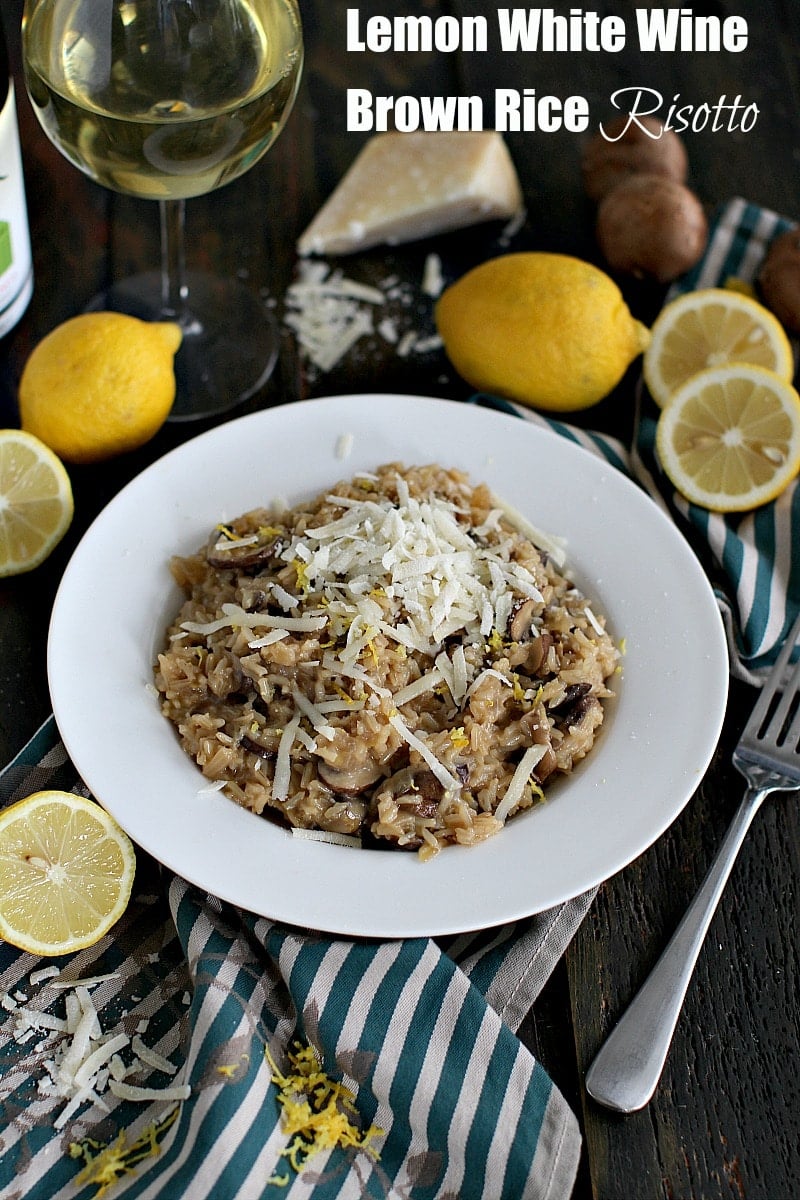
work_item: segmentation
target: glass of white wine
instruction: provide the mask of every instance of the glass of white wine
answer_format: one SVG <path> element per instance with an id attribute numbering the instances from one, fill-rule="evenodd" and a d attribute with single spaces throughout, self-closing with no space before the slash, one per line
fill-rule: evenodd
<path id="1" fill-rule="evenodd" d="M 161 269 L 120 281 L 90 303 L 89 308 L 115 309 L 147 319 L 179 321 L 185 335 L 176 359 L 177 394 L 170 419 L 189 420 L 225 412 L 254 393 L 269 376 L 277 356 L 278 334 L 266 304 L 242 282 L 185 270 L 184 200 L 209 192 L 239 177 L 263 156 L 281 132 L 296 97 L 303 61 L 302 29 L 296 0 L 25 0 L 22 31 L 25 78 L 34 111 L 51 141 L 69 161 L 97 182 L 120 193 L 159 201 L 161 221 Z"/>

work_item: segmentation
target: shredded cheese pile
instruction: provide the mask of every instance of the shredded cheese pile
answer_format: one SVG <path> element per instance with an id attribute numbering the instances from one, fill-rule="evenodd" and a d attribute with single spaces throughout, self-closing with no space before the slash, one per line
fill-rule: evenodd
<path id="1" fill-rule="evenodd" d="M 322 1069 L 316 1050 L 311 1045 L 303 1046 L 299 1042 L 287 1053 L 292 1070 L 286 1075 L 279 1070 L 267 1048 L 264 1053 L 272 1071 L 272 1080 L 279 1088 L 277 1100 L 282 1111 L 281 1116 L 284 1131 L 291 1140 L 281 1154 L 287 1158 L 293 1171 L 300 1173 L 311 1158 L 322 1152 L 337 1147 L 363 1149 L 377 1160 L 381 1156 L 370 1143 L 385 1132 L 373 1124 L 363 1133 L 352 1123 L 351 1116 L 358 1114 L 354 1104 L 354 1094 L 342 1083 L 331 1080 Z M 291 1177 L 288 1173 L 273 1176 L 268 1182 L 280 1186 L 287 1186 Z"/>
<path id="2" fill-rule="evenodd" d="M 346 277 L 340 270 L 332 272 L 325 263 L 315 260 L 301 260 L 298 266 L 298 277 L 287 290 L 284 323 L 294 333 L 301 351 L 314 371 L 325 373 L 333 369 L 361 339 L 376 335 L 401 358 L 438 350 L 443 343 L 436 333 L 425 333 L 413 328 L 402 330 L 395 316 L 383 315 L 388 301 L 407 308 L 412 301 L 412 289 L 399 283 L 395 277 L 389 277 L 377 288 Z M 443 286 L 438 256 L 430 255 L 425 264 L 421 290 L 425 295 L 436 296 Z"/>
<path id="3" fill-rule="evenodd" d="M 281 559 L 295 566 L 302 588 L 321 602 L 319 608 L 307 603 L 302 617 L 249 612 L 234 604 L 222 604 L 222 616 L 206 623 L 182 622 L 181 630 L 206 635 L 226 626 L 249 630 L 320 631 L 328 626 L 334 636 L 347 635 L 347 645 L 335 658 L 342 665 L 353 668 L 378 630 L 405 647 L 434 657 L 445 640 L 456 635 L 485 638 L 506 626 L 516 595 L 543 601 L 531 572 L 511 558 L 511 537 L 490 548 L 481 542 L 487 532 L 500 530 L 500 518 L 508 512 L 501 506 L 492 509 L 482 526 L 469 529 L 459 522 L 455 507 L 439 497 L 421 501 L 409 495 L 407 484 L 398 476 L 398 505 L 388 499 L 362 500 L 331 494 L 327 500 L 346 511 L 328 524 L 308 528 L 282 551 Z M 467 690 L 463 667 L 454 657 L 452 663 L 436 663 L 442 673 L 433 682 L 456 684 L 459 702 Z M 273 599 L 284 609 L 295 608 L 299 599 L 273 584 Z M 386 623 L 377 595 L 393 600 L 399 619 L 392 624 Z M 544 549 L 554 549 L 553 541 L 530 527 L 523 532 Z M 264 644 L 264 639 L 254 637 L 249 648 Z"/>
<path id="4" fill-rule="evenodd" d="M 87 1103 L 106 1113 L 111 1110 L 104 1096 L 108 1093 L 120 1100 L 177 1102 L 187 1099 L 190 1093 L 189 1085 L 138 1086 L 125 1080 L 134 1073 L 156 1071 L 171 1078 L 178 1068 L 161 1054 L 146 1045 L 141 1035 L 149 1023 L 143 1018 L 132 1037 L 123 1032 L 106 1032 L 101 1026 L 99 1013 L 91 995 L 92 988 L 118 977 L 115 973 L 74 980 L 59 980 L 59 968 L 52 966 L 32 973 L 29 980 L 31 985 L 46 984 L 47 991 L 30 1001 L 26 992 L 0 993 L 0 1007 L 13 1016 L 13 1037 L 18 1044 L 25 1044 L 38 1036 L 35 1046 L 44 1072 L 37 1085 L 41 1097 L 66 1102 L 53 1122 L 55 1130 L 63 1128 Z M 46 1010 L 61 991 L 64 995 L 64 1016 Z M 129 1057 L 128 1063 L 123 1060 L 123 1051 Z"/>
<path id="5" fill-rule="evenodd" d="M 398 505 L 387 499 L 361 500 L 331 495 L 330 500 L 346 510 L 342 516 L 325 525 L 310 528 L 292 541 L 281 556 L 288 562 L 302 560 L 304 578 L 314 592 L 321 591 L 326 600 L 326 612 L 334 634 L 347 632 L 347 644 L 339 659 L 346 665 L 355 664 L 376 628 L 408 648 L 434 656 L 443 642 L 454 635 L 489 635 L 493 628 L 505 629 L 513 602 L 513 592 L 543 601 L 529 571 L 506 556 L 481 544 L 482 534 L 499 528 L 500 508 L 493 510 L 482 527 L 467 530 L 449 502 L 437 497 L 422 501 L 410 496 L 406 482 L 398 477 Z M 370 596 L 377 589 L 400 606 L 404 618 L 391 626 L 384 621 L 382 607 Z"/>

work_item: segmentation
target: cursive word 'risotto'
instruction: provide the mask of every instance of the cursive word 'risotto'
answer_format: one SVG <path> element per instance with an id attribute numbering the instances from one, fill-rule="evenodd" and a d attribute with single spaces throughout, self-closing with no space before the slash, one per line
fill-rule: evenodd
<path id="1" fill-rule="evenodd" d="M 292 509 L 257 509 L 215 529 L 202 550 L 172 562 L 172 572 L 188 597 L 168 631 L 168 647 L 158 660 L 155 677 L 163 712 L 176 725 L 182 745 L 207 777 L 245 808 L 324 838 L 375 847 L 417 849 L 426 858 L 448 843 L 474 844 L 496 833 L 510 816 L 544 799 L 544 786 L 584 757 L 594 744 L 619 656 L 601 617 L 563 571 L 561 545 L 529 527 L 482 485 L 474 487 L 459 470 L 387 464 Z"/>

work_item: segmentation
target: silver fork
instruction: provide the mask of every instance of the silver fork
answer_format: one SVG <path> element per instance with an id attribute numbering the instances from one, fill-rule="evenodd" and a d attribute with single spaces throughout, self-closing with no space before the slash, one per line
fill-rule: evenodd
<path id="1" fill-rule="evenodd" d="M 775 791 L 800 791 L 800 661 L 786 678 L 791 656 L 800 635 L 800 617 L 789 634 L 774 667 L 762 689 L 731 760 L 749 784 L 742 801 L 699 890 L 656 965 L 592 1063 L 586 1077 L 586 1090 L 596 1101 L 618 1112 L 630 1113 L 647 1105 L 657 1087 L 695 963 L 722 893 L 751 822 L 767 795 Z"/>

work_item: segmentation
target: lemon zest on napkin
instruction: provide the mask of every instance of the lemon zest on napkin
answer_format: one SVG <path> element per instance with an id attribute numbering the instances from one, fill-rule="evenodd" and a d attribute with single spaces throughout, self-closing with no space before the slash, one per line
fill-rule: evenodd
<path id="1" fill-rule="evenodd" d="M 291 1070 L 285 1074 L 280 1071 L 266 1047 L 264 1052 L 272 1072 L 272 1080 L 279 1088 L 277 1101 L 281 1109 L 284 1132 L 292 1139 L 280 1153 L 287 1158 L 292 1169 L 299 1174 L 315 1154 L 338 1147 L 363 1149 L 376 1160 L 380 1158 L 378 1151 L 369 1142 L 386 1132 L 373 1124 L 363 1133 L 352 1122 L 349 1115 L 357 1113 L 354 1093 L 342 1083 L 330 1079 L 323 1070 L 314 1046 L 294 1042 L 294 1049 L 287 1052 Z M 290 1176 L 276 1173 L 267 1182 L 279 1186 L 287 1186 Z"/>
<path id="2" fill-rule="evenodd" d="M 234 1079 L 241 1075 L 246 1069 L 250 1059 L 249 1054 L 243 1053 L 237 1062 L 218 1065 L 216 1068 L 217 1073 L 228 1079 Z"/>
<path id="3" fill-rule="evenodd" d="M 102 1143 L 89 1137 L 69 1144 L 68 1151 L 71 1158 L 83 1158 L 85 1165 L 74 1181 L 76 1188 L 98 1183 L 99 1189 L 94 1196 L 94 1200 L 100 1200 L 125 1174 L 134 1174 L 136 1165 L 148 1158 L 157 1156 L 162 1152 L 159 1137 L 167 1131 L 177 1118 L 180 1109 L 177 1105 L 161 1120 L 148 1125 L 134 1142 L 128 1145 L 126 1130 L 122 1129 L 112 1143 Z"/>

